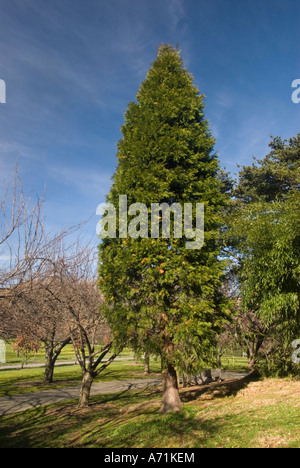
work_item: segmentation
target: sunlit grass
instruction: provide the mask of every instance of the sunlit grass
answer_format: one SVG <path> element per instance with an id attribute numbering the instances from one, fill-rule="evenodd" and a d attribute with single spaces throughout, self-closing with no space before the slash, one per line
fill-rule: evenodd
<path id="1" fill-rule="evenodd" d="M 0 371 L 0 397 L 5 396 L 31 392 L 57 388 L 62 388 L 70 386 L 79 385 L 81 381 L 82 377 L 81 369 L 79 365 L 74 365 L 70 366 L 55 366 L 54 379 L 53 384 L 47 385 L 43 385 L 44 373 L 44 368 L 32 368 L 8 370 L 4 370 Z M 144 364 L 136 364 L 131 360 L 119 361 L 115 361 L 100 374 L 95 380 L 95 382 L 103 382 L 119 380 L 134 379 L 153 377 L 152 373 L 160 373 L 161 369 L 160 362 L 152 359 L 150 368 L 151 374 L 147 375 L 144 374 Z"/>
<path id="2" fill-rule="evenodd" d="M 17 354 L 13 347 L 12 343 L 6 343 L 6 363 L 0 363 L 0 369 L 2 367 L 12 365 L 10 366 L 20 365 L 21 368 L 22 360 L 22 356 Z M 60 354 L 58 358 L 58 362 L 75 362 L 76 360 L 75 354 L 73 346 L 70 344 L 64 347 Z M 28 360 L 28 364 L 36 364 L 40 363 L 42 365 L 45 361 L 45 349 L 41 343 L 41 347 L 37 353 L 30 356 Z M 133 352 L 129 349 L 125 348 L 120 355 L 120 357 L 126 357 L 130 358 L 133 356 Z"/>
<path id="3" fill-rule="evenodd" d="M 182 394 L 185 404 L 182 413 L 163 416 L 158 413 L 161 395 L 158 389 L 144 389 L 138 391 L 92 397 L 91 407 L 86 410 L 78 411 L 75 403 L 62 404 L 46 408 L 42 408 L 4 417 L 0 422 L 0 447 L 87 447 L 110 448 L 161 448 L 174 447 L 179 448 L 230 447 L 300 447 L 300 383 L 281 379 L 274 379 L 242 384 L 217 384 L 198 391 L 185 389 Z"/>

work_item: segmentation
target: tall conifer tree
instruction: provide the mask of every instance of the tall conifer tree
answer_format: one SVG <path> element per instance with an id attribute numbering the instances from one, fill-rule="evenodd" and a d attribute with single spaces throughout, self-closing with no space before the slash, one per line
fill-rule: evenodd
<path id="1" fill-rule="evenodd" d="M 218 159 L 214 152 L 214 142 L 204 115 L 203 97 L 193 83 L 193 78 L 184 67 L 179 50 L 171 46 L 161 45 L 156 58 L 137 94 L 137 101 L 129 104 L 122 130 L 123 136 L 118 145 L 118 163 L 111 190 L 106 200 L 119 210 L 119 195 L 128 195 L 128 206 L 134 203 L 144 203 L 150 209 L 152 203 L 178 203 L 183 207 L 185 203 L 205 203 L 205 238 L 203 247 L 198 249 L 186 249 L 186 236 L 178 239 L 171 230 L 170 238 L 164 238 L 161 229 L 159 238 L 151 238 L 151 219 L 149 211 L 149 238 L 125 238 L 124 232 L 117 232 L 117 238 L 105 238 L 100 245 L 99 280 L 100 288 L 106 299 L 106 316 L 117 342 L 126 342 L 138 351 L 153 353 L 161 356 L 164 371 L 162 412 L 178 411 L 181 407 L 177 381 L 177 370 L 205 366 L 210 363 L 215 337 L 224 319 L 225 308 L 220 292 L 221 263 L 219 259 L 218 236 L 220 225 L 219 213 L 225 203 L 220 180 Z M 146 227 L 141 223 L 136 226 L 137 233 Z"/>

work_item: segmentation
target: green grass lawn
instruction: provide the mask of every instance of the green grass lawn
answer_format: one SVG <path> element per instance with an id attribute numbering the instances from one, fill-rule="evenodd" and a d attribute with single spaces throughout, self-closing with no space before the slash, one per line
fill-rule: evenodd
<path id="1" fill-rule="evenodd" d="M 43 379 L 44 375 L 43 368 L 31 368 L 8 370 L 0 370 L 0 397 L 37 391 L 41 391 L 51 388 L 61 388 L 80 384 L 82 376 L 80 366 L 76 365 L 70 366 L 56 366 L 54 374 L 54 383 L 50 385 L 43 385 Z M 151 374 L 147 375 L 144 374 L 144 364 L 136 364 L 131 360 L 119 361 L 115 361 L 96 378 L 95 382 L 145 378 L 152 377 L 154 373 L 160 373 L 161 367 L 160 362 L 152 359 L 150 368 Z"/>
<path id="2" fill-rule="evenodd" d="M 0 369 L 5 366 L 14 365 L 20 365 L 21 368 L 22 360 L 22 356 L 18 356 L 13 347 L 11 343 L 6 343 L 6 364 L 0 363 Z M 61 353 L 58 358 L 57 362 L 65 362 L 76 361 L 76 359 L 73 346 L 70 344 L 64 347 Z M 43 364 L 45 361 L 45 352 L 42 346 L 41 349 L 34 355 L 30 356 L 28 363 L 31 364 L 35 364 L 39 363 Z M 125 348 L 120 355 L 120 357 L 126 357 L 130 358 L 134 355 L 131 350 Z"/>
<path id="3" fill-rule="evenodd" d="M 44 371 L 43 365 L 44 359 L 44 355 L 40 352 L 35 358 L 35 363 L 39 362 L 42 366 L 38 368 L 30 368 L 5 370 L 0 368 L 0 397 L 18 394 L 45 390 L 51 388 L 60 388 L 72 386 L 80 384 L 81 380 L 81 368 L 77 365 L 56 365 L 54 373 L 54 383 L 50 385 L 43 385 Z M 128 358 L 128 361 L 114 361 L 95 381 L 108 381 L 129 379 L 136 378 L 147 378 L 144 374 L 144 367 L 141 359 L 137 365 L 133 361 L 133 354 L 131 350 L 125 349 L 118 357 Z M 243 371 L 247 369 L 247 360 L 241 357 L 225 356 L 222 362 L 223 368 L 229 370 Z M 60 362 L 69 361 L 75 361 L 74 351 L 71 345 L 67 345 L 64 349 L 60 357 Z M 161 369 L 160 360 L 151 359 L 151 373 L 160 373 Z M 8 345 L 8 355 L 10 363 L 16 363 L 16 357 L 12 347 Z M 147 376 L 152 377 L 153 375 Z"/>
<path id="4" fill-rule="evenodd" d="M 300 382 L 281 379 L 272 379 L 262 381 L 212 384 L 208 387 L 186 389 L 181 391 L 184 407 L 182 413 L 163 416 L 158 413 L 161 397 L 158 389 L 146 389 L 111 395 L 92 397 L 90 408 L 78 411 L 75 401 L 45 408 L 35 409 L 14 415 L 6 416 L 0 419 L 0 447 L 26 447 L 39 448 L 70 447 L 87 448 L 91 447 L 104 448 L 187 448 L 218 447 L 236 448 L 255 447 L 300 447 Z"/>
<path id="5" fill-rule="evenodd" d="M 247 359 L 240 356 L 236 356 L 233 354 L 229 354 L 222 357 L 222 368 L 225 370 L 230 370 L 243 371 L 247 370 Z M 22 361 L 22 357 L 20 356 L 18 357 L 11 344 L 7 343 L 6 346 L 6 364 L 0 364 L 0 370 L 2 366 L 14 365 L 21 365 Z M 76 361 L 76 359 L 73 346 L 71 344 L 64 347 L 58 359 L 58 362 L 63 362 Z M 42 365 L 45 360 L 45 352 L 42 347 L 37 354 L 31 356 L 29 360 L 29 364 L 35 364 L 39 363 Z M 132 350 L 125 348 L 119 356 L 120 357 L 124 357 L 133 358 L 133 354 Z"/>
<path id="6" fill-rule="evenodd" d="M 239 372 L 245 372 L 249 371 L 247 358 L 242 357 L 238 356 L 229 355 L 225 355 L 222 359 L 222 369 L 225 370 L 231 370 Z"/>

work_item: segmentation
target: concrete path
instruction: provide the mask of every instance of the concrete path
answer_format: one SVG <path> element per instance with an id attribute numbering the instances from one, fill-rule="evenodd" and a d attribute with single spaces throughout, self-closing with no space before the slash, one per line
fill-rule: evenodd
<path id="1" fill-rule="evenodd" d="M 52 389 L 10 396 L 0 397 L 0 416 L 11 414 L 42 406 L 54 404 L 65 401 L 79 398 L 80 389 L 80 385 L 61 389 Z M 150 378 L 148 379 L 143 379 L 127 380 L 107 382 L 97 382 L 92 385 L 91 396 L 98 395 L 108 394 L 137 389 L 149 386 L 158 386 L 162 384 L 162 378 Z M 239 379 L 244 377 L 248 374 L 246 373 L 227 371 L 222 371 L 222 379 L 225 380 Z M 218 374 L 215 370 L 212 373 L 214 377 Z"/>
<path id="2" fill-rule="evenodd" d="M 73 399 L 79 398 L 80 386 L 75 386 L 67 388 L 42 391 L 3 397 L 0 398 L 0 416 L 11 414 L 42 406 L 54 404 Z M 91 396 L 96 395 L 108 394 L 137 389 L 149 386 L 159 386 L 162 382 L 161 378 L 157 378 L 153 379 L 148 379 L 128 380 L 108 382 L 96 383 L 92 384 Z"/>
<path id="3" fill-rule="evenodd" d="M 11 370 L 16 370 L 21 369 L 21 364 L 16 364 L 18 365 L 1 365 L 0 367 L 0 371 Z M 24 364 L 23 369 L 34 368 L 41 368 L 45 367 L 45 364 L 43 363 L 33 363 L 29 364 Z M 70 365 L 74 365 L 77 363 L 74 361 L 60 361 L 62 362 L 58 362 L 54 365 L 59 366 Z"/>
<path id="4" fill-rule="evenodd" d="M 0 364 L 0 371 L 5 370 L 12 370 L 21 369 L 21 364 L 13 365 L 8 364 L 8 365 L 4 364 L 4 365 Z M 25 369 L 32 368 L 41 368 L 45 367 L 45 363 L 40 362 L 42 363 L 35 363 L 25 364 L 23 368 Z M 78 365 L 78 363 L 74 361 L 57 361 L 55 365 L 56 366 L 77 365 Z M 114 360 L 114 362 L 119 361 L 123 361 L 128 360 L 132 361 L 134 359 L 131 357 L 119 357 Z M 107 362 L 104 359 L 103 362 Z"/>

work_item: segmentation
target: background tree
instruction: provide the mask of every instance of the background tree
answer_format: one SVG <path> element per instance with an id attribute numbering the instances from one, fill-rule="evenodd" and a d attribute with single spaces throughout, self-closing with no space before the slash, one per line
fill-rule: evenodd
<path id="1" fill-rule="evenodd" d="M 221 358 L 225 352 L 239 347 L 242 351 L 246 353 L 248 360 L 248 366 L 250 371 L 253 371 L 265 346 L 268 342 L 268 336 L 270 335 L 270 331 L 268 327 L 262 323 L 257 314 L 251 311 L 244 311 L 239 308 L 241 307 L 236 307 L 235 315 L 232 321 L 226 324 L 223 331 L 218 339 L 219 362 L 218 367 L 221 368 Z"/>
<path id="2" fill-rule="evenodd" d="M 26 335 L 22 335 L 24 336 L 17 336 L 16 338 L 12 344 L 14 350 L 17 354 L 17 356 L 21 355 L 22 357 L 22 361 L 21 368 L 23 369 L 25 364 L 27 364 L 30 358 L 38 352 L 40 348 L 40 343 L 39 341 L 35 341 L 30 338 Z"/>
<path id="3" fill-rule="evenodd" d="M 63 295 L 64 291 L 57 279 L 56 274 L 58 259 L 62 257 L 68 258 L 68 249 L 66 245 L 72 245 L 72 235 L 80 228 L 80 224 L 62 229 L 60 232 L 50 232 L 45 230 L 43 210 L 44 198 L 33 201 L 24 197 L 22 185 L 16 168 L 14 180 L 4 191 L 0 205 L 0 253 L 6 259 L 0 263 L 0 335 L 7 339 L 15 339 L 19 336 L 26 337 L 30 342 L 44 344 L 45 348 L 45 383 L 51 383 L 53 379 L 53 372 L 55 363 L 63 347 L 71 341 L 70 337 L 62 319 L 64 313 L 57 298 Z"/>
<path id="4" fill-rule="evenodd" d="M 23 284 L 21 288 L 19 287 L 10 303 L 10 310 L 8 312 L 15 332 L 18 330 L 35 341 L 39 341 L 45 352 L 45 361 L 44 384 L 52 384 L 54 377 L 54 368 L 58 358 L 65 346 L 71 342 L 68 328 L 65 323 L 65 312 L 57 298 L 64 293 L 59 283 L 50 276 L 46 278 L 41 277 L 32 283 Z"/>
<path id="5" fill-rule="evenodd" d="M 274 358 L 279 366 L 286 372 L 291 369 L 291 343 L 299 335 L 299 315 L 300 305 L 299 296 L 300 240 L 299 236 L 300 218 L 299 214 L 300 192 L 300 135 L 285 142 L 276 137 L 270 144 L 272 151 L 265 158 L 249 167 L 244 167 L 240 173 L 240 179 L 235 192 L 236 197 L 228 217 L 228 224 L 232 227 L 229 231 L 229 243 L 233 249 L 239 266 L 238 271 L 244 313 L 253 312 L 268 331 L 268 338 L 272 334 L 274 344 L 273 349 Z M 275 358 L 276 353 L 280 358 Z"/>
<path id="6" fill-rule="evenodd" d="M 52 273 L 50 277 L 54 280 L 46 283 L 42 286 L 52 299 L 53 303 L 61 313 L 66 335 L 73 345 L 76 357 L 82 372 L 82 382 L 79 401 L 79 407 L 88 407 L 91 388 L 94 379 L 112 363 L 121 350 L 121 346 L 116 347 L 113 353 L 113 338 L 101 311 L 102 299 L 97 283 L 97 255 L 94 248 L 89 244 L 79 241 L 70 249 L 62 248 L 58 255 L 54 256 L 51 266 Z M 109 359 L 103 360 L 109 353 Z"/>
<path id="7" fill-rule="evenodd" d="M 284 201 L 291 192 L 298 191 L 300 187 L 299 162 L 300 158 L 300 133 L 295 137 L 293 137 L 288 140 L 283 140 L 279 137 L 273 137 L 269 145 L 271 149 L 270 153 L 263 159 L 259 160 L 255 158 L 252 166 L 243 166 L 239 174 L 239 181 L 234 192 L 235 197 L 241 202 L 246 203 Z"/>
<path id="8" fill-rule="evenodd" d="M 39 199 L 33 204 L 29 198 L 25 199 L 21 183 L 16 166 L 14 180 L 5 189 L 3 186 L 3 194 L 0 200 L 0 253 L 2 257 L 0 267 L 0 299 L 6 300 L 14 287 L 24 281 L 29 271 L 33 272 L 33 265 L 39 255 L 43 249 L 43 243 L 41 242 L 42 232 L 42 211 L 43 199 Z"/>
<path id="9" fill-rule="evenodd" d="M 122 130 L 123 137 L 118 144 L 118 165 L 108 200 L 119 210 L 119 195 L 127 194 L 129 205 L 136 202 L 144 203 L 148 206 L 152 203 L 201 203 L 205 203 L 205 243 L 202 249 L 186 250 L 186 236 L 178 240 L 171 231 L 171 238 L 127 238 L 105 239 L 100 246 L 100 288 L 105 297 L 106 304 L 105 315 L 117 341 L 121 343 L 125 342 L 134 348 L 161 356 L 164 371 L 162 412 L 177 411 L 182 408 L 177 385 L 177 369 L 188 360 L 193 360 L 195 367 L 211 365 L 211 357 L 216 335 L 223 321 L 224 309 L 223 299 L 220 293 L 220 279 L 222 270 L 217 242 L 220 220 L 219 213 L 224 201 L 217 157 L 213 151 L 214 143 L 204 116 L 203 98 L 193 83 L 192 77 L 184 67 L 179 51 L 171 46 L 161 45 L 158 55 L 137 95 L 137 101 L 129 104 Z"/>

